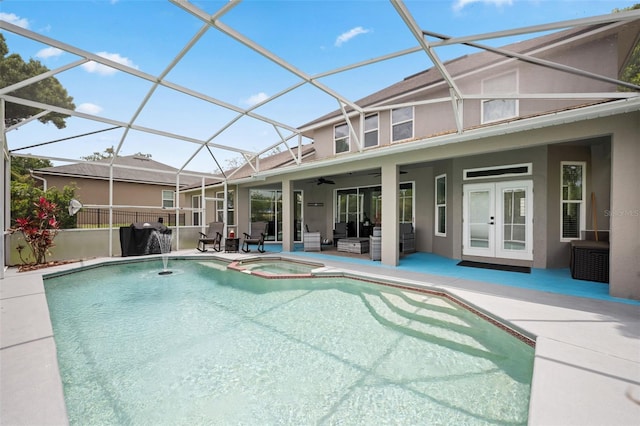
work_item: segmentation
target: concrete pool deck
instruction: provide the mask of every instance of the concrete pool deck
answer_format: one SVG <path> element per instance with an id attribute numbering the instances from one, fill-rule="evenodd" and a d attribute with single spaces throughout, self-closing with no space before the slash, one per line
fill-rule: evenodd
<path id="1" fill-rule="evenodd" d="M 303 253 L 276 253 L 294 259 L 324 263 L 326 271 L 353 273 L 372 280 L 389 280 L 413 286 L 445 291 L 537 338 L 529 417 L 529 425 L 637 425 L 640 417 L 640 302 L 586 294 L 579 296 L 548 291 L 542 283 L 539 289 L 486 282 L 475 279 L 474 271 L 468 271 L 462 276 L 433 268 L 439 275 L 428 273 L 429 268 L 406 267 L 390 268 L 377 263 L 326 255 L 310 256 Z M 4 425 L 24 424 L 55 425 L 68 423 L 56 355 L 56 349 L 41 275 L 123 259 L 122 258 L 91 260 L 33 272 L 17 273 L 14 268 L 7 270 L 0 286 L 0 423 Z M 246 254 L 200 253 L 195 250 L 183 250 L 170 255 L 231 260 L 255 257 L 255 253 Z M 262 256 L 277 254 L 269 251 Z M 124 259 L 134 261 L 142 258 Z"/>

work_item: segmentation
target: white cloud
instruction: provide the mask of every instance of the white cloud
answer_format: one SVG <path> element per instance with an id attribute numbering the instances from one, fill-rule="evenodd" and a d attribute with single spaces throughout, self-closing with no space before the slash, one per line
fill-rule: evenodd
<path id="1" fill-rule="evenodd" d="M 96 73 L 102 75 L 111 75 L 117 72 L 119 70 L 94 62 L 93 60 L 82 65 L 85 70 L 90 73 Z M 139 69 L 129 58 L 124 57 L 117 53 L 99 52 L 98 51 L 97 55 L 104 58 L 132 68 Z"/>
<path id="2" fill-rule="evenodd" d="M 12 13 L 4 13 L 0 12 L 0 20 L 2 20 L 18 26 L 27 29 L 29 28 L 29 23 L 27 19 L 25 18 L 21 18 L 16 15 Z"/>
<path id="3" fill-rule="evenodd" d="M 89 114 L 95 115 L 100 113 L 103 109 L 103 108 L 97 105 L 90 103 L 83 103 L 78 106 L 77 105 L 76 111 Z"/>
<path id="4" fill-rule="evenodd" d="M 336 47 L 340 47 L 344 43 L 361 34 L 365 34 L 371 31 L 360 26 L 357 27 L 353 28 L 337 37 L 335 44 Z"/>
<path id="5" fill-rule="evenodd" d="M 513 0 L 455 0 L 453 7 L 454 11 L 460 11 L 466 6 L 473 3 L 484 3 L 488 5 L 493 5 L 498 6 L 509 5 L 509 6 L 513 4 Z"/>
<path id="6" fill-rule="evenodd" d="M 251 106 L 255 105 L 265 100 L 269 97 L 266 93 L 262 92 L 252 95 L 247 99 L 242 102 L 245 104 Z"/>
<path id="7" fill-rule="evenodd" d="M 60 49 L 52 47 L 48 47 L 41 50 L 36 53 L 36 57 L 41 59 L 45 59 L 62 55 L 64 52 Z"/>

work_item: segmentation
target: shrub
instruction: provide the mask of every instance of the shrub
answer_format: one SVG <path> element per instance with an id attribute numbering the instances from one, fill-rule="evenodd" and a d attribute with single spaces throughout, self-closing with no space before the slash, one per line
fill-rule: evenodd
<path id="1" fill-rule="evenodd" d="M 49 201 L 44 197 L 40 197 L 38 201 L 33 203 L 34 208 L 32 215 L 24 218 L 17 218 L 15 226 L 8 231 L 13 232 L 22 232 L 25 241 L 30 248 L 36 264 L 42 264 L 46 262 L 46 255 L 50 253 L 50 249 L 55 245 L 53 241 L 59 230 L 60 224 L 56 218 L 58 212 L 58 208 L 56 204 Z M 24 260 L 22 252 L 25 246 L 18 246 L 17 249 L 23 264 L 28 263 Z"/>

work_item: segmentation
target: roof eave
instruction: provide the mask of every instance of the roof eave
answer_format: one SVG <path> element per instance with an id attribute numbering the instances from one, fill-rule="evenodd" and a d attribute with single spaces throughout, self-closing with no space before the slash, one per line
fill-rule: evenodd
<path id="1" fill-rule="evenodd" d="M 621 114 L 640 110 L 640 96 L 569 110 L 560 111 L 540 116 L 512 121 L 475 129 L 467 130 L 460 133 L 449 134 L 421 139 L 408 143 L 392 145 L 327 160 L 322 160 L 312 163 L 261 172 L 255 176 L 229 181 L 230 184 L 244 184 L 271 177 L 293 172 L 311 170 L 336 165 L 342 165 L 346 162 L 358 161 L 437 146 L 446 145 L 527 131 L 575 122 Z"/>

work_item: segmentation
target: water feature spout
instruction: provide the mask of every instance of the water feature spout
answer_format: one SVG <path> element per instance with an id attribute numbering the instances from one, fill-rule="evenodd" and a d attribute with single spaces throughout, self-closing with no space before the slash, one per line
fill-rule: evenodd
<path id="1" fill-rule="evenodd" d="M 155 229 L 152 233 L 152 238 L 151 240 L 155 239 L 158 243 L 162 257 L 163 266 L 163 270 L 157 274 L 161 275 L 165 275 L 172 274 L 172 271 L 168 270 L 168 255 L 171 251 L 172 235 L 171 233 L 162 233 Z"/>

